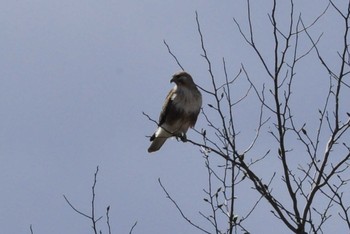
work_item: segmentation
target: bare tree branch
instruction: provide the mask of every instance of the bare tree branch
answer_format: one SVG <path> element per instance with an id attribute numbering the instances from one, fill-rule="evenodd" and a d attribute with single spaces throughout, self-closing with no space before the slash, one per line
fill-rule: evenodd
<path id="1" fill-rule="evenodd" d="M 181 64 L 180 63 L 176 56 L 174 55 L 172 51 L 171 51 L 169 46 L 165 40 L 163 40 L 163 42 L 166 46 L 170 55 L 174 58 L 179 67 L 184 71 L 185 71 L 185 70 Z"/>
<path id="2" fill-rule="evenodd" d="M 137 224 L 137 220 L 133 225 L 129 233 L 129 234 L 133 234 L 132 233 Z"/>
<path id="3" fill-rule="evenodd" d="M 211 233 L 207 231 L 199 226 L 195 224 L 188 218 L 187 217 L 183 212 L 182 210 L 177 203 L 170 195 L 161 182 L 160 178 L 158 178 L 158 181 L 161 187 L 165 193 L 167 197 L 175 206 L 180 213 L 183 218 L 190 224 L 194 227 L 200 230 L 205 233 L 209 234 Z"/>

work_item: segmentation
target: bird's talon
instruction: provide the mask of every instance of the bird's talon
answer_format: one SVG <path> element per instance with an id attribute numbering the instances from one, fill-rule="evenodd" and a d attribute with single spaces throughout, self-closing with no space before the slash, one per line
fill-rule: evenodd
<path id="1" fill-rule="evenodd" d="M 187 142 L 187 138 L 186 134 L 184 134 L 180 136 L 181 141 L 186 142 Z"/>

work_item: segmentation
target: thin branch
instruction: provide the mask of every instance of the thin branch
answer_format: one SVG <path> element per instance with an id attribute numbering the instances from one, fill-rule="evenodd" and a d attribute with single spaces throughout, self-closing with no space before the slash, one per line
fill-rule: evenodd
<path id="1" fill-rule="evenodd" d="M 131 228 L 130 232 L 129 233 L 129 234 L 133 234 L 132 233 L 137 224 L 137 221 L 136 221 Z"/>
<path id="2" fill-rule="evenodd" d="M 110 218 L 109 216 L 110 206 L 108 206 L 106 210 L 107 225 L 108 229 L 108 233 L 111 234 L 112 233 L 111 231 L 110 220 L 109 222 Z"/>
<path id="3" fill-rule="evenodd" d="M 163 40 L 163 42 L 166 46 L 170 55 L 174 58 L 179 67 L 184 71 L 185 70 L 181 64 L 180 63 L 176 56 L 171 52 L 173 51 L 171 51 L 169 46 L 165 40 Z"/>
<path id="4" fill-rule="evenodd" d="M 94 182 L 92 188 L 92 192 L 91 209 L 91 217 L 93 225 L 93 229 L 95 232 L 95 234 L 97 234 L 97 229 L 96 224 L 98 220 L 102 218 L 101 216 L 99 219 L 95 220 L 95 188 L 97 180 L 97 176 L 99 169 L 99 168 L 97 165 L 96 171 L 94 175 Z"/>
<path id="5" fill-rule="evenodd" d="M 144 112 L 141 113 L 149 119 L 147 120 L 149 120 L 154 123 L 158 126 L 159 125 L 157 121 L 152 118 L 147 114 Z"/>
<path id="6" fill-rule="evenodd" d="M 202 148 L 207 150 L 212 151 L 226 160 L 233 162 L 233 159 L 229 158 L 227 155 L 220 152 L 206 145 L 199 143 L 196 142 L 189 139 L 186 139 L 186 142 L 189 142 L 193 144 L 194 145 L 202 147 Z"/>
<path id="7" fill-rule="evenodd" d="M 70 207 L 77 213 L 89 219 L 92 219 L 92 217 L 80 211 L 74 207 L 65 195 L 63 195 L 64 198 Z"/>
<path id="8" fill-rule="evenodd" d="M 175 206 L 180 213 L 183 218 L 190 224 L 194 227 L 200 230 L 205 233 L 210 234 L 212 234 L 208 231 L 207 231 L 199 226 L 195 224 L 188 218 L 187 217 L 183 212 L 182 210 L 177 203 L 170 195 L 161 182 L 160 178 L 158 178 L 158 181 L 161 187 L 165 193 L 167 197 Z"/>
<path id="9" fill-rule="evenodd" d="M 96 171 L 94 175 L 94 180 L 92 188 L 92 192 L 91 211 L 91 215 L 88 215 L 75 208 L 65 195 L 63 195 L 63 196 L 65 200 L 68 204 L 74 211 L 82 216 L 87 218 L 91 220 L 92 224 L 92 227 L 95 234 L 98 234 L 97 226 L 96 225 L 98 221 L 102 218 L 102 216 L 96 219 L 95 216 L 95 188 L 97 181 L 97 176 L 99 169 L 99 168 L 97 165 Z"/>

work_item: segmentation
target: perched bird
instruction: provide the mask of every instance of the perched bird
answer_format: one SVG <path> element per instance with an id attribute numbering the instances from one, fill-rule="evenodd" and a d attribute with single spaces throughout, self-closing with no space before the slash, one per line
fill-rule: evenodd
<path id="1" fill-rule="evenodd" d="M 182 139 L 186 139 L 186 133 L 189 127 L 194 127 L 195 124 L 202 105 L 202 99 L 201 94 L 197 88 L 190 74 L 184 71 L 179 72 L 174 74 L 170 82 L 174 82 L 176 84 L 167 96 L 160 115 L 157 129 L 150 139 L 152 142 L 147 152 L 153 152 L 159 150 L 166 140 L 170 137 L 179 137 Z"/>

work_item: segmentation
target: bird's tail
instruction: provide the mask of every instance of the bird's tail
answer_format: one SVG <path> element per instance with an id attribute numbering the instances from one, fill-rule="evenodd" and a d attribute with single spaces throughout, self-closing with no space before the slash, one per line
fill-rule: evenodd
<path id="1" fill-rule="evenodd" d="M 148 151 L 149 153 L 157 151 L 160 149 L 167 139 L 166 137 L 156 137 L 153 141 L 148 149 Z"/>
<path id="2" fill-rule="evenodd" d="M 172 134 L 163 127 L 159 127 L 157 130 L 150 139 L 152 142 L 148 150 L 149 153 L 154 152 L 160 149 L 167 139 L 168 138 L 172 136 Z"/>

